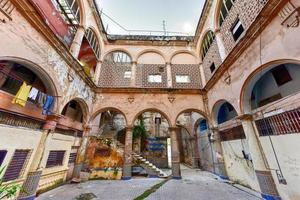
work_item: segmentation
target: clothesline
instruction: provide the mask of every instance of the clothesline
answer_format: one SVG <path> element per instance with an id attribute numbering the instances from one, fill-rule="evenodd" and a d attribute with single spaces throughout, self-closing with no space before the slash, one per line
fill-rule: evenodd
<path id="1" fill-rule="evenodd" d="M 7 77 L 11 78 L 12 79 L 13 79 L 21 84 L 23 84 L 23 82 L 27 82 L 23 80 L 16 75 L 9 74 L 4 72 L 0 70 L 0 73 L 1 73 Z M 51 95 L 54 97 L 63 97 L 61 96 Z M 1 70 L 1 67 L 4 65 L 0 64 L 0 68 Z"/>

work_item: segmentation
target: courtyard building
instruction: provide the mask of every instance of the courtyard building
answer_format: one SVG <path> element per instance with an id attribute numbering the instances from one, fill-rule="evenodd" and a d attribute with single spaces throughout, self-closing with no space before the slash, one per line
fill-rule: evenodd
<path id="1" fill-rule="evenodd" d="M 0 0 L 0 172 L 0 186 L 18 185 L 22 187 L 15 196 L 7 199 L 29 200 L 36 199 L 73 199 L 90 190 L 91 199 L 134 199 L 153 186 L 160 185 L 146 198 L 151 199 L 200 199 L 201 195 L 205 199 L 245 199 L 300 200 L 300 192 L 300 66 L 300 0 L 206 0 L 194 35 L 178 35 L 165 32 L 153 34 L 109 34 L 102 20 L 101 1 L 93 0 Z"/>

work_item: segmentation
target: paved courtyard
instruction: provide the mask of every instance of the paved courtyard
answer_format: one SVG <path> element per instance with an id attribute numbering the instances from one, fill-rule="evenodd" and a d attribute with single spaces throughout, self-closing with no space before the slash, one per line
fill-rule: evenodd
<path id="1" fill-rule="evenodd" d="M 155 192 L 146 198 L 148 200 L 212 200 L 256 200 L 260 199 L 257 193 L 249 190 L 239 189 L 229 184 L 216 180 L 213 174 L 192 169 L 184 168 L 183 167 L 182 172 L 183 180 L 169 180 Z M 83 194 L 92 193 L 93 199 L 106 200 L 133 200 L 155 185 L 163 181 L 162 179 L 155 179 L 137 178 L 129 181 L 94 181 L 78 184 L 68 184 L 43 194 L 36 199 L 41 200 L 71 200 L 78 199 L 79 195 Z"/>

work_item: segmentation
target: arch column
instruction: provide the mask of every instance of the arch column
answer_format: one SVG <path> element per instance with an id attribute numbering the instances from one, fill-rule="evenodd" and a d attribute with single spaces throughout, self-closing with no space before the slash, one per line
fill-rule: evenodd
<path id="1" fill-rule="evenodd" d="M 72 176 L 72 178 L 76 178 L 80 179 L 80 173 L 83 167 L 85 159 L 86 152 L 88 144 L 89 137 L 92 127 L 91 125 L 84 125 L 83 130 L 83 137 L 81 141 L 81 144 L 79 148 L 77 157 Z"/>
<path id="2" fill-rule="evenodd" d="M 244 115 L 237 117 L 241 120 L 242 124 L 248 144 L 250 153 L 252 159 L 253 165 L 258 181 L 262 195 L 263 198 L 268 199 L 280 200 L 281 199 L 279 195 L 273 178 L 263 151 L 259 140 L 258 132 L 254 123 L 252 115 Z"/>
<path id="3" fill-rule="evenodd" d="M 199 168 L 200 164 L 200 157 L 198 143 L 198 138 L 197 131 L 192 139 L 193 148 L 192 153 L 193 151 L 192 160 L 192 167 L 195 168 Z"/>
<path id="4" fill-rule="evenodd" d="M 132 146 L 133 138 L 132 133 L 133 127 L 127 127 L 126 130 L 125 141 L 124 158 L 124 162 L 123 171 L 122 180 L 127 180 L 131 179 L 132 175 L 132 168 L 131 170 L 132 164 Z"/>
<path id="5" fill-rule="evenodd" d="M 217 43 L 221 59 L 222 59 L 222 63 L 225 60 L 226 56 L 226 51 L 222 38 L 220 31 L 220 29 L 216 29 L 215 32 L 215 36 Z"/>
<path id="6" fill-rule="evenodd" d="M 95 80 L 94 80 L 96 85 L 99 85 L 100 81 L 101 69 L 102 65 L 102 61 L 100 59 L 97 63 L 95 73 L 95 78 L 94 76 Z"/>
<path id="7" fill-rule="evenodd" d="M 213 169 L 214 173 L 222 177 L 223 178 L 227 178 L 227 176 L 225 164 L 223 157 L 223 152 L 220 135 L 219 130 L 217 127 L 212 127 L 211 130 L 213 135 L 212 136 L 213 139 L 209 139 L 210 142 L 213 148 L 214 153 L 213 151 L 212 153 L 213 157 L 212 159 L 213 165 Z"/>
<path id="8" fill-rule="evenodd" d="M 45 150 L 45 146 L 48 140 L 51 139 L 51 136 L 55 129 L 60 116 L 56 115 L 48 115 L 47 118 L 46 122 L 43 127 L 43 130 L 42 135 L 40 140 L 32 162 L 27 176 L 25 181 L 24 182 L 22 187 L 23 189 L 20 193 L 18 199 L 19 200 L 31 200 L 35 199 L 36 193 L 42 174 L 42 170 L 44 167 L 41 161 L 46 154 Z"/>
<path id="9" fill-rule="evenodd" d="M 167 86 L 168 88 L 172 88 L 173 87 L 172 74 L 171 63 L 169 62 L 166 63 L 167 77 Z"/>
<path id="10" fill-rule="evenodd" d="M 204 88 L 206 84 L 206 82 L 205 71 L 203 67 L 203 63 L 201 63 L 203 62 L 199 63 L 199 66 L 201 78 L 202 87 Z"/>
<path id="11" fill-rule="evenodd" d="M 136 85 L 136 76 L 137 66 L 137 62 L 135 61 L 132 62 L 131 71 L 131 80 L 130 85 L 131 87 L 135 87 Z"/>
<path id="12" fill-rule="evenodd" d="M 175 179 L 181 179 L 180 162 L 180 156 L 178 140 L 178 136 L 180 129 L 181 128 L 174 126 L 176 127 L 169 127 L 169 134 L 171 138 L 171 151 L 172 169 L 172 178 Z"/>
<path id="13" fill-rule="evenodd" d="M 85 32 L 85 30 L 83 26 L 78 26 L 77 31 L 75 35 L 72 43 L 70 49 L 71 54 L 77 59 L 79 55 L 80 50 L 82 42 Z"/>

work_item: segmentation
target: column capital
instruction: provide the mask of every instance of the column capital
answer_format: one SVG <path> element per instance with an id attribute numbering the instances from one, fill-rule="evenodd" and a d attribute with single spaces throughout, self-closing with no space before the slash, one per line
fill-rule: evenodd
<path id="1" fill-rule="evenodd" d="M 215 34 L 221 33 L 220 32 L 220 30 L 222 29 L 218 28 L 216 29 L 215 30 Z"/>
<path id="2" fill-rule="evenodd" d="M 171 65 L 171 62 L 167 62 L 164 64 L 168 65 Z"/>
<path id="3" fill-rule="evenodd" d="M 97 60 L 97 64 L 102 64 L 103 62 L 103 60 Z"/>
<path id="4" fill-rule="evenodd" d="M 202 65 L 203 63 L 204 62 L 199 62 L 199 65 Z"/>
<path id="5" fill-rule="evenodd" d="M 127 126 L 126 129 L 126 131 L 132 131 L 133 130 L 133 126 Z"/>
<path id="6" fill-rule="evenodd" d="M 176 126 L 171 126 L 170 128 L 169 126 L 169 131 L 177 131 L 181 128 L 180 127 Z"/>
<path id="7" fill-rule="evenodd" d="M 210 130 L 215 131 L 219 131 L 219 127 L 217 126 L 212 126 L 210 129 Z"/>
<path id="8" fill-rule="evenodd" d="M 131 64 L 136 65 L 137 65 L 137 61 L 132 61 Z"/>
<path id="9" fill-rule="evenodd" d="M 58 122 L 61 117 L 61 115 L 53 114 L 51 115 L 47 115 L 45 124 L 44 124 L 42 129 L 44 130 L 48 130 L 53 131 L 55 130 Z"/>
<path id="10" fill-rule="evenodd" d="M 243 114 L 236 117 L 238 118 L 236 119 L 243 120 L 241 121 L 246 120 L 253 120 L 253 115 L 251 114 Z"/>
<path id="11" fill-rule="evenodd" d="M 90 124 L 84 124 L 83 126 L 83 130 L 84 132 L 88 132 L 92 129 L 92 125 Z"/>

